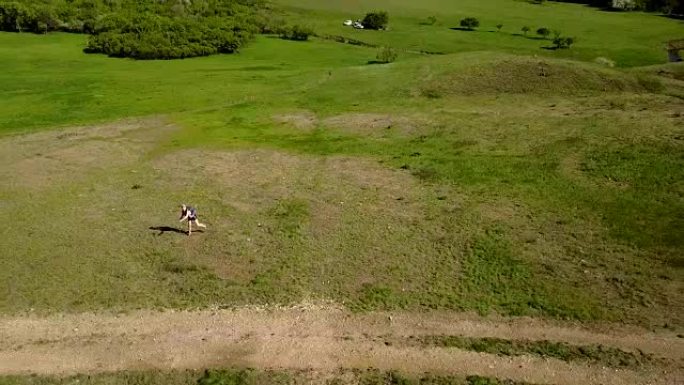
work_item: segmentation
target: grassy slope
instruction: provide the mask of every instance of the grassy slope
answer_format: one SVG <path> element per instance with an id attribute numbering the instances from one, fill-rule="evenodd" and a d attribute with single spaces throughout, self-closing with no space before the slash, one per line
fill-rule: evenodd
<path id="1" fill-rule="evenodd" d="M 358 194 L 358 186 L 330 185 L 324 177 L 310 192 L 298 173 L 290 191 L 274 203 L 258 206 L 256 213 L 242 212 L 233 202 L 241 190 L 192 170 L 195 178 L 175 187 L 175 173 L 159 177 L 145 161 L 130 167 L 88 173 L 83 180 L 34 194 L 2 189 L 3 202 L 18 225 L 2 229 L 3 250 L 11 250 L 0 262 L 1 311 L 16 312 L 31 308 L 48 311 L 167 306 L 200 306 L 265 301 L 297 301 L 307 297 L 336 299 L 358 309 L 407 307 L 494 310 L 509 314 L 527 314 L 586 319 L 621 319 L 631 322 L 681 325 L 681 212 L 682 148 L 677 136 L 682 123 L 671 113 L 680 103 L 665 96 L 649 94 L 634 75 L 600 69 L 589 65 L 580 73 L 559 62 L 547 62 L 551 87 L 530 90 L 515 80 L 504 88 L 473 71 L 472 66 L 488 69 L 505 60 L 528 70 L 524 75 L 538 74 L 537 61 L 479 52 L 437 57 L 403 56 L 401 61 L 389 66 L 368 66 L 376 50 L 325 42 L 293 43 L 263 37 L 239 55 L 167 62 L 135 62 L 80 54 L 83 36 L 57 34 L 46 36 L 0 34 L 2 98 L 0 128 L 5 132 L 166 112 L 185 128 L 150 153 L 151 157 L 187 147 L 249 148 L 270 147 L 318 156 L 339 154 L 375 158 L 391 168 L 409 170 L 421 182 L 408 190 L 420 205 L 417 220 L 406 223 L 399 215 L 375 216 L 351 209 L 343 213 L 340 230 L 317 237 L 311 222 L 316 214 L 317 196 L 337 187 L 341 194 Z M 429 117 L 415 132 L 349 132 L 319 121 L 312 132 L 272 122 L 273 114 L 305 109 L 322 118 L 352 112 Z M 144 230 L 149 225 L 168 224 L 173 205 L 189 197 L 200 203 L 212 226 L 212 233 L 187 243 L 183 237 L 153 237 Z M 615 15 L 563 4 L 562 9 L 584 12 L 606 23 L 616 16 L 669 27 L 672 22 L 641 15 Z M 413 24 L 418 16 L 410 8 L 400 7 Z M 254 194 L 276 194 L 268 187 L 252 189 Z M 556 5 L 531 10 L 553 15 Z M 630 52 L 641 45 L 625 38 Z M 264 235 L 258 222 L 277 232 Z M 108 214 L 84 216 L 83 210 Z M 142 184 L 143 190 L 130 190 L 132 184 Z M 386 35 L 400 43 L 403 35 Z M 512 9 L 535 6 L 513 3 Z M 474 78 L 476 87 L 461 87 Z M 624 93 L 600 93 L 603 88 Z M 594 84 L 582 81 L 591 74 Z"/>
<path id="2" fill-rule="evenodd" d="M 81 51 L 86 39 L 83 35 L 53 34 L 46 36 L 0 33 L 0 66 L 6 69 L 0 76 L 0 82 L 3 86 L 0 110 L 0 132 L 111 119 L 123 117 L 194 110 L 224 108 L 247 101 L 277 99 L 287 102 L 281 91 L 299 87 L 310 71 L 365 63 L 374 53 L 343 45 L 314 43 L 305 45 L 268 38 L 260 38 L 258 44 L 245 50 L 239 55 L 216 56 L 191 60 L 140 62 L 129 60 L 114 60 L 98 55 L 85 55 Z"/>
<path id="3" fill-rule="evenodd" d="M 445 0 L 430 0 L 417 2 L 409 0 L 363 0 L 355 1 L 277 0 L 276 3 L 288 6 L 295 19 L 312 25 L 319 32 L 352 37 L 364 41 L 407 49 L 450 53 L 468 51 L 494 50 L 528 54 L 560 56 L 589 61 L 599 57 L 606 57 L 616 62 L 618 66 L 634 66 L 660 63 L 666 60 L 664 41 L 681 37 L 681 23 L 652 15 L 637 13 L 611 13 L 573 4 L 548 2 L 543 5 L 536 5 L 526 1 L 492 0 L 487 1 L 465 0 L 456 2 Z M 530 37 L 536 37 L 535 31 L 541 27 L 562 31 L 563 35 L 576 37 L 578 41 L 574 49 L 560 52 L 550 52 L 539 47 L 550 46 L 549 42 L 525 38 L 520 30 L 523 25 L 531 26 Z M 365 13 L 375 9 L 387 10 L 390 15 L 390 32 L 360 31 L 342 26 L 342 20 L 362 18 Z M 477 32 L 451 31 L 450 27 L 458 27 L 459 20 L 468 16 L 479 18 L 481 24 Z M 430 16 L 437 16 L 438 22 L 434 25 L 420 25 Z M 501 33 L 494 33 L 499 22 L 504 25 Z"/>

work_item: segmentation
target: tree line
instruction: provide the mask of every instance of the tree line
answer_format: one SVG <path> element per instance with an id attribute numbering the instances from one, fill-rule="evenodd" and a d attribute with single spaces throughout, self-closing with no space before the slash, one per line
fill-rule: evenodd
<path id="1" fill-rule="evenodd" d="M 0 1 L 0 31 L 43 33 L 57 31 L 90 34 L 85 51 L 91 53 L 101 53 L 117 57 L 130 57 L 138 59 L 170 59 L 203 56 L 219 53 L 232 53 L 248 42 L 254 34 L 269 29 L 264 0 L 16 0 L 12 1 Z"/>

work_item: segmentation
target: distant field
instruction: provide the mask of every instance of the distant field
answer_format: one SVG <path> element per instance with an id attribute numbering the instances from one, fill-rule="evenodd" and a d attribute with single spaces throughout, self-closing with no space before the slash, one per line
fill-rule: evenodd
<path id="1" fill-rule="evenodd" d="M 292 303 L 307 300 L 339 302 L 354 310 L 393 309 L 448 309 L 581 320 L 604 320 L 680 329 L 684 315 L 682 237 L 684 158 L 681 81 L 657 76 L 653 68 L 618 70 L 587 62 L 601 55 L 624 67 L 663 63 L 662 42 L 679 34 L 681 22 L 639 13 L 608 13 L 572 4 L 533 5 L 524 2 L 498 0 L 489 2 L 287 2 L 289 19 L 305 18 L 321 33 L 342 34 L 411 51 L 442 51 L 446 56 L 402 51 L 396 64 L 370 65 L 378 50 L 321 40 L 299 43 L 263 36 L 239 54 L 188 60 L 140 62 L 83 54 L 84 35 L 0 34 L 0 131 L 6 135 L 0 140 L 0 206 L 13 223 L 0 229 L 4 253 L 0 260 L 0 313 L 205 307 L 260 303 Z M 561 53 L 539 49 L 544 42 L 513 35 L 523 25 L 555 27 L 578 38 L 577 46 Z M 374 7 L 390 11 L 391 30 L 384 33 L 343 29 L 340 21 Z M 187 239 L 175 219 L 180 201 L 196 204 L 210 228 Z M 450 31 L 462 16 L 477 16 L 483 22 L 479 32 Z M 439 18 L 434 26 L 419 25 L 430 14 Z M 501 33 L 489 32 L 499 20 L 505 25 Z M 149 229 L 177 226 L 178 232 Z"/>
<path id="2" fill-rule="evenodd" d="M 663 45 L 667 40 L 683 38 L 682 22 L 651 14 L 619 12 L 605 12 L 577 4 L 548 2 L 542 5 L 537 5 L 527 1 L 499 0 L 480 1 L 476 0 L 452 1 L 436 0 L 417 1 L 407 0 L 359 0 L 355 1 L 275 0 L 289 11 L 287 18 L 311 25 L 318 32 L 351 37 L 374 44 L 387 45 L 407 50 L 452 53 L 493 50 L 521 54 L 561 57 L 590 61 L 602 56 L 614 61 L 619 67 L 628 67 L 661 63 L 667 60 Z M 345 19 L 361 19 L 368 11 L 377 9 L 388 11 L 390 16 L 390 31 L 357 31 L 341 24 Z M 549 41 L 540 40 L 535 31 L 541 27 L 560 31 L 563 35 L 576 37 L 577 43 L 573 50 L 550 51 L 540 48 L 551 45 Z M 480 26 L 476 32 L 452 30 L 465 17 L 476 17 L 480 22 Z M 532 29 L 526 38 L 521 31 L 522 26 L 528 26 Z M 434 25 L 425 25 L 431 15 L 438 19 Z M 501 31 L 496 33 L 496 24 L 503 24 Z"/>
<path id="3" fill-rule="evenodd" d="M 0 132 L 23 131 L 33 128 L 97 121 L 159 113 L 181 113 L 187 111 L 221 109 L 245 102 L 289 104 L 299 89 L 307 86 L 306 78 L 318 76 L 323 70 L 363 64 L 375 57 L 375 50 L 368 50 L 334 43 L 314 42 L 302 44 L 264 37 L 237 55 L 225 55 L 189 60 L 163 61 L 137 61 L 123 59 L 117 60 L 98 55 L 87 55 L 81 52 L 87 38 L 81 35 L 55 33 L 45 36 L 25 34 L 0 33 L 0 66 L 5 69 L 0 75 L 2 102 L 0 106 Z"/>

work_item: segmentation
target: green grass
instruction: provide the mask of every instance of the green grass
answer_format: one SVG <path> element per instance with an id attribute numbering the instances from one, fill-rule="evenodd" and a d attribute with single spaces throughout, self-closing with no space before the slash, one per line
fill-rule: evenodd
<path id="1" fill-rule="evenodd" d="M 49 376 L 0 376 L 0 384 L 5 385 L 62 385 L 71 384 L 100 385 L 192 385 L 233 385 L 290 384 L 295 377 L 296 373 L 269 371 L 260 371 L 249 369 L 222 369 L 220 370 L 208 370 L 204 371 L 188 370 L 160 371 L 128 371 L 109 373 L 55 377 Z"/>
<path id="2" fill-rule="evenodd" d="M 388 45 L 407 50 L 450 53 L 491 50 L 569 58 L 591 61 L 598 57 L 606 57 L 625 67 L 662 63 L 667 60 L 663 42 L 682 37 L 679 22 L 650 14 L 626 12 L 602 12 L 595 9 L 575 4 L 548 2 L 541 6 L 524 1 L 498 0 L 487 1 L 467 0 L 455 2 L 432 0 L 417 3 L 410 0 L 369 0 L 350 2 L 341 0 L 321 2 L 313 0 L 277 0 L 276 4 L 284 5 L 289 12 L 289 17 L 303 23 L 307 23 L 320 33 L 344 36 L 379 45 Z M 343 26 L 342 22 L 347 19 L 361 19 L 365 13 L 376 9 L 387 10 L 390 16 L 389 31 L 377 31 L 355 30 Z M 534 33 L 540 26 L 561 31 L 563 35 L 576 37 L 577 41 L 571 50 L 551 52 L 540 47 L 551 46 L 550 41 L 539 40 Z M 480 27 L 475 31 L 462 31 L 449 29 L 458 26 L 461 19 L 471 16 L 480 20 Z M 424 25 L 424 20 L 433 15 L 438 19 L 434 25 Z M 533 29 L 526 37 L 522 35 L 521 28 L 526 25 Z M 498 23 L 504 24 L 501 32 L 495 32 Z"/>
<path id="3" fill-rule="evenodd" d="M 652 355 L 641 352 L 633 353 L 616 348 L 599 345 L 579 346 L 560 342 L 544 341 L 510 340 L 495 338 L 475 338 L 459 336 L 437 336 L 422 336 L 416 339 L 419 344 L 425 346 L 451 347 L 504 356 L 511 356 L 530 355 L 549 358 L 553 358 L 565 361 L 574 361 L 587 362 L 616 368 L 639 367 L 645 365 L 651 365 L 659 361 Z"/>
<path id="4" fill-rule="evenodd" d="M 64 385 L 76 383 L 86 385 L 195 385 L 263 385 L 324 383 L 331 385 L 346 385 L 351 384 L 374 385 L 483 385 L 532 385 L 532 384 L 479 376 L 469 376 L 465 377 L 427 374 L 420 376 L 408 375 L 395 371 L 381 371 L 373 369 L 363 370 L 343 371 L 318 378 L 314 372 L 263 371 L 251 369 L 213 369 L 204 371 L 135 371 L 59 377 L 39 376 L 0 376 L 0 385 Z"/>
<path id="5" fill-rule="evenodd" d="M 182 113 L 186 111 L 215 111 L 246 103 L 271 100 L 275 104 L 278 99 L 286 100 L 307 84 L 313 70 L 318 77 L 321 70 L 365 64 L 376 52 L 344 45 L 321 42 L 298 43 L 263 37 L 237 55 L 225 55 L 187 60 L 143 62 L 131 60 L 117 60 L 98 55 L 86 55 L 81 52 L 86 40 L 86 36 L 56 33 L 45 36 L 25 34 L 0 33 L 0 64 L 5 70 L 0 76 L 2 98 L 0 132 L 24 131 L 34 128 L 97 121 L 105 121 L 117 118 L 163 113 Z M 282 90 L 288 90 L 283 96 Z"/>
<path id="6" fill-rule="evenodd" d="M 418 22 L 441 9 L 436 2 L 414 4 L 398 1 L 361 4 L 391 11 L 391 32 L 343 31 L 379 43 L 388 38 L 398 47 L 443 50 L 449 55 L 404 54 L 390 65 L 366 65 L 376 54 L 376 49 L 316 39 L 302 44 L 263 36 L 239 54 L 178 61 L 136 62 L 80 53 L 85 36 L 0 34 L 0 132 L 4 133 L 0 174 L 9 183 L 0 189 L 0 206 L 14 223 L 0 230 L 4 254 L 0 261 L 0 313 L 118 310 L 142 308 L 228 306 L 252 303 L 292 303 L 307 299 L 336 301 L 354 310 L 395 309 L 448 309 L 585 320 L 609 320 L 653 326 L 682 327 L 682 183 L 681 101 L 670 90 L 682 88 L 676 80 L 655 77 L 654 69 L 616 70 L 568 60 L 607 56 L 625 66 L 662 62 L 654 42 L 672 35 L 676 22 L 652 15 L 603 12 L 570 4 L 531 5 L 525 2 L 505 2 L 509 25 L 542 17 L 561 21 L 580 38 L 577 49 L 561 52 L 539 51 L 537 41 L 495 33 L 451 31 L 446 25 L 420 26 Z M 156 126 L 110 138 L 84 137 L 75 142 L 46 133 L 25 143 L 9 134 L 148 115 L 161 115 L 178 128 L 168 132 Z M 158 234 L 148 227 L 175 226 L 176 207 L 182 200 L 197 205 L 209 228 L 189 239 L 177 233 Z M 322 32 L 335 34 L 339 17 L 352 11 L 339 2 L 289 4 L 309 7 Z M 504 2 L 465 2 L 443 10 L 447 16 L 490 14 Z M 638 24 L 650 27 L 644 37 L 628 29 Z M 277 119 L 288 114 L 305 126 Z M 624 33 L 605 33 L 613 28 L 625 28 Z M 485 27 L 497 20 L 481 18 Z"/>

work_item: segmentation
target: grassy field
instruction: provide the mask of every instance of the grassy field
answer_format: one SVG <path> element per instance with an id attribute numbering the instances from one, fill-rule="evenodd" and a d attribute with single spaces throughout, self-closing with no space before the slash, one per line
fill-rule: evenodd
<path id="1" fill-rule="evenodd" d="M 318 32 L 351 36 L 368 42 L 404 48 L 396 64 L 369 65 L 378 50 L 319 39 L 300 44 L 263 36 L 239 54 L 178 61 L 135 62 L 82 54 L 83 35 L 0 34 L 0 131 L 6 134 L 2 139 L 0 205 L 13 223 L 0 230 L 4 253 L 0 261 L 0 312 L 7 313 L 174 307 L 180 308 L 316 300 L 340 302 L 353 309 L 449 309 L 586 320 L 605 320 L 681 329 L 684 313 L 682 244 L 684 159 L 681 84 L 676 80 L 657 77 L 653 67 L 617 71 L 590 62 L 599 55 L 616 61 L 620 67 L 662 63 L 662 41 L 676 37 L 681 22 L 639 13 L 608 13 L 572 4 L 535 5 L 505 0 L 451 4 L 377 1 L 370 3 L 287 1 L 284 17 L 310 20 Z M 514 35 L 522 24 L 557 28 L 579 38 L 576 48 L 562 52 L 539 49 L 543 42 Z M 341 20 L 373 7 L 390 10 L 392 30 L 385 32 L 355 31 L 342 28 Z M 149 228 L 177 227 L 177 206 L 183 200 L 197 205 L 208 230 L 191 237 Z M 478 33 L 449 30 L 463 15 L 479 16 L 483 24 Z M 13 134 L 88 123 L 90 128 L 45 131 L 21 137 Z M 432 14 L 440 14 L 436 25 L 426 27 L 419 22 Z M 485 32 L 500 20 L 505 25 L 502 33 Z M 408 51 L 441 51 L 447 55 L 422 55 Z"/>
<path id="2" fill-rule="evenodd" d="M 406 50 L 451 53 L 492 50 L 543 56 L 563 57 L 591 61 L 598 57 L 605 57 L 625 67 L 662 63 L 666 58 L 663 50 L 664 42 L 670 39 L 681 38 L 681 22 L 641 13 L 602 12 L 592 8 L 574 4 L 547 2 L 540 6 L 526 1 L 493 0 L 487 1 L 467 0 L 455 2 L 440 0 L 429 0 L 418 2 L 407 0 L 361 0 L 353 1 L 337 0 L 321 2 L 314 0 L 277 0 L 278 4 L 285 6 L 287 18 L 311 25 L 318 33 L 346 36 L 377 45 L 387 45 Z M 381 32 L 356 30 L 343 26 L 342 22 L 347 19 L 361 19 L 366 11 L 375 9 L 388 10 L 390 17 L 390 30 Z M 578 40 L 575 49 L 553 52 L 541 48 L 551 46 L 550 41 L 540 40 L 534 32 L 541 27 L 557 30 L 566 36 L 575 36 Z M 475 17 L 481 22 L 477 32 L 453 30 L 464 17 Z M 533 29 L 525 37 L 520 29 L 525 25 Z M 427 20 L 432 16 L 438 20 L 429 26 Z M 503 24 L 501 31 L 497 33 L 497 24 Z"/>

